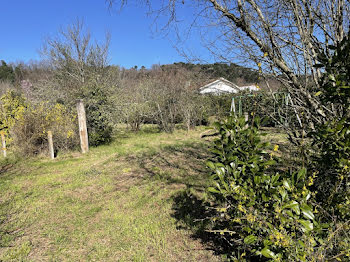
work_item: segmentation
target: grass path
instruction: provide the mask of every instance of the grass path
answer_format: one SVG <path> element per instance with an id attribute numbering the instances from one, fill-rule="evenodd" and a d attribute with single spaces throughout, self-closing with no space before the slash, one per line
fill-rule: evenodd
<path id="1" fill-rule="evenodd" d="M 120 133 L 113 144 L 94 148 L 86 155 L 74 154 L 59 156 L 55 161 L 39 158 L 16 162 L 9 160 L 1 162 L 0 177 L 0 261 L 216 261 L 220 260 L 207 246 L 191 236 L 191 232 L 179 228 L 181 223 L 174 216 L 174 198 L 187 188 L 195 188 L 199 193 L 207 183 L 204 162 L 207 156 L 205 143 L 198 138 L 200 130 L 191 132 L 177 131 L 173 134 L 143 132 L 136 134 Z"/>

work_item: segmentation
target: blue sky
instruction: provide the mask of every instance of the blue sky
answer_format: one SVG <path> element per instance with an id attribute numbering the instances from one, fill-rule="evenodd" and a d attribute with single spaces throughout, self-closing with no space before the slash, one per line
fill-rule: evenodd
<path id="1" fill-rule="evenodd" d="M 153 64 L 165 64 L 182 61 L 187 61 L 176 50 L 173 46 L 176 38 L 171 34 L 165 37 L 153 32 L 152 27 L 153 18 L 147 16 L 147 8 L 131 4 L 127 6 L 120 12 L 108 10 L 104 0 L 0 0 L 0 14 L 1 22 L 0 33 L 1 37 L 0 44 L 0 59 L 9 62 L 40 60 L 39 50 L 46 36 L 54 36 L 60 27 L 64 27 L 74 22 L 77 18 L 83 19 L 86 27 L 90 29 L 93 38 L 97 40 L 103 40 L 106 32 L 111 33 L 110 56 L 110 63 L 129 68 L 136 65 L 149 67 Z M 187 42 L 187 47 L 200 53 L 204 54 L 206 50 L 199 47 L 200 43 L 194 35 Z M 181 15 L 185 17 L 190 15 L 190 10 L 183 8 Z"/>

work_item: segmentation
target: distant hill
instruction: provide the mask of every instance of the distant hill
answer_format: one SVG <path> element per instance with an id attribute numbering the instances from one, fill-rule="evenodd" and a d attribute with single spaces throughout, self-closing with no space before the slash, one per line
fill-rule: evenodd
<path id="1" fill-rule="evenodd" d="M 226 79 L 239 86 L 243 86 L 252 85 L 258 84 L 262 90 L 269 90 L 276 91 L 282 88 L 281 84 L 274 76 L 269 76 L 263 79 L 261 77 L 259 80 L 259 74 L 257 70 L 249 68 L 232 63 L 229 64 L 225 63 L 201 64 L 196 64 L 180 62 L 172 64 L 165 65 L 161 65 L 161 68 L 174 69 L 181 67 L 187 70 L 190 70 L 199 73 L 198 75 L 206 80 L 203 84 L 208 82 L 208 80 L 213 80 L 222 77 Z M 266 79 L 268 80 L 269 86 L 266 85 Z"/>
<path id="2" fill-rule="evenodd" d="M 244 84 L 254 83 L 258 82 L 258 73 L 256 70 L 244 67 L 233 63 L 229 64 L 225 63 L 203 64 L 199 64 L 185 63 L 181 62 L 179 63 L 174 63 L 174 65 L 184 67 L 185 69 L 194 70 L 198 71 L 212 78 L 217 78 L 222 77 L 234 83 Z"/>

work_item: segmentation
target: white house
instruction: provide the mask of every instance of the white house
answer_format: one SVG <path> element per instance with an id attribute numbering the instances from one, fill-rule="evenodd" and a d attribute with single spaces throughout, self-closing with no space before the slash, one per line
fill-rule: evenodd
<path id="1" fill-rule="evenodd" d="M 199 89 L 200 94 L 213 94 L 218 95 L 223 94 L 234 93 L 238 93 L 240 90 L 238 86 L 227 80 L 223 78 L 220 78 L 204 86 Z"/>
<path id="2" fill-rule="evenodd" d="M 242 86 L 240 87 L 233 83 L 223 78 L 220 78 L 216 80 L 207 84 L 199 89 L 200 94 L 214 94 L 216 95 L 227 94 L 231 93 L 234 94 L 244 90 L 251 92 L 255 91 L 259 91 L 259 89 L 256 85 Z"/>
<path id="3" fill-rule="evenodd" d="M 243 90 L 247 90 L 251 92 L 254 91 L 259 91 L 259 88 L 255 85 L 251 85 L 247 86 L 242 86 L 238 88 L 243 91 Z"/>

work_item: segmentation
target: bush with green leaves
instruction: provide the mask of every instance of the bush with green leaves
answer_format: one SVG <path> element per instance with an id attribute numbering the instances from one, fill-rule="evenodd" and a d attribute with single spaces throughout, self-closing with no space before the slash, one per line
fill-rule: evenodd
<path id="1" fill-rule="evenodd" d="M 97 146 L 103 144 L 109 143 L 112 139 L 113 125 L 112 127 L 111 112 L 112 112 L 109 94 L 107 88 L 101 85 L 95 81 L 92 81 L 84 87 L 84 91 L 83 98 L 86 110 L 87 125 L 89 138 L 89 144 L 92 146 Z"/>
<path id="2" fill-rule="evenodd" d="M 211 218 L 212 226 L 209 231 L 215 233 L 229 243 L 231 259 L 240 261 L 253 258 L 264 261 L 268 259 L 279 261 L 322 261 L 325 255 L 322 232 L 324 225 L 320 224 L 315 217 L 315 208 L 311 203 L 314 194 L 308 188 L 313 185 L 314 174 L 308 180 L 306 168 L 301 168 L 299 172 L 294 173 L 278 172 L 275 165 L 277 160 L 273 152 L 268 154 L 265 150 L 269 147 L 268 143 L 262 142 L 258 128 L 259 124 L 259 118 L 254 119 L 254 125 L 249 127 L 244 119 L 231 116 L 227 120 L 215 124 L 219 136 L 214 142 L 213 152 L 215 156 L 208 164 L 212 172 L 213 186 L 208 189 L 216 204 L 216 215 Z M 275 146 L 273 150 L 279 150 Z"/>
<path id="3" fill-rule="evenodd" d="M 15 73 L 12 67 L 8 65 L 7 64 L 4 60 L 1 60 L 0 63 L 0 81 L 4 81 L 6 80 L 12 82 L 16 81 L 15 80 Z"/>
<path id="4" fill-rule="evenodd" d="M 328 114 L 327 121 L 316 126 L 315 131 L 310 134 L 314 147 L 311 153 L 313 157 L 312 167 L 318 175 L 315 185 L 318 192 L 318 200 L 327 212 L 336 216 L 338 220 L 348 221 L 350 218 L 350 116 L 349 112 L 350 108 L 350 34 L 336 46 L 332 47 L 333 53 L 330 57 L 325 54 L 319 56 L 320 64 L 316 65 L 324 69 L 320 91 L 315 94 L 320 96 L 322 104 L 333 109 Z"/>
<path id="5" fill-rule="evenodd" d="M 312 146 L 309 151 L 309 156 L 311 160 L 309 163 L 309 168 L 316 176 L 312 190 L 316 192 L 315 201 L 319 207 L 320 212 L 319 216 L 321 221 L 328 224 L 328 232 L 325 243 L 329 246 L 329 260 L 350 261 L 350 147 L 350 116 L 349 112 L 350 106 L 350 34 L 335 46 L 330 47 L 332 54 L 320 54 L 318 58 L 319 63 L 315 67 L 323 69 L 323 76 L 321 80 L 321 89 L 314 94 L 319 97 L 324 108 L 328 108 L 327 113 L 327 117 L 324 122 L 315 125 L 315 130 L 309 133 L 309 138 L 312 142 Z"/>

